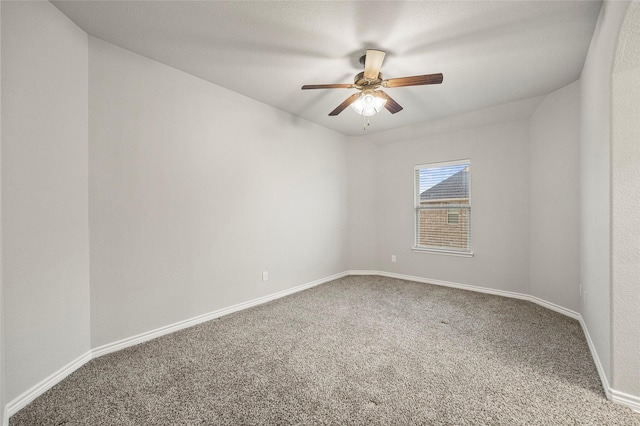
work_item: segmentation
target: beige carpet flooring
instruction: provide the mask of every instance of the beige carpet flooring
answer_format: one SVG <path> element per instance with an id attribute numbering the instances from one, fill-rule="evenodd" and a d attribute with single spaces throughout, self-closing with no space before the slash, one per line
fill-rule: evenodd
<path id="1" fill-rule="evenodd" d="M 414 425 L 640 425 L 637 417 L 628 409 L 606 400 L 579 322 L 528 302 L 425 284 L 373 276 L 350 276 L 250 309 L 236 313 L 92 360 L 11 418 L 10 425 Z"/>

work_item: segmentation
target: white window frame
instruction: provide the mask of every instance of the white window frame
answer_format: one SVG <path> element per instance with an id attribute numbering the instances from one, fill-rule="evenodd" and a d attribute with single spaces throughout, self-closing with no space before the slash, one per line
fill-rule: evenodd
<path id="1" fill-rule="evenodd" d="M 414 186 L 413 196 L 414 202 L 414 212 L 413 216 L 414 224 L 414 242 L 412 251 L 417 252 L 468 257 L 473 257 L 473 252 L 471 249 L 471 234 L 472 230 L 471 221 L 471 174 L 469 177 L 469 204 L 463 208 L 468 208 L 469 214 L 468 238 L 469 244 L 469 249 L 465 250 L 457 248 L 431 248 L 418 245 L 419 239 L 418 233 L 419 231 L 419 212 L 421 209 L 419 205 L 420 201 L 419 187 L 419 183 L 416 178 L 416 174 L 419 170 L 427 168 L 432 168 L 461 165 L 466 164 L 471 170 L 471 160 L 468 159 L 431 163 L 415 165 L 413 174 Z M 443 206 L 443 210 L 451 207 Z"/>

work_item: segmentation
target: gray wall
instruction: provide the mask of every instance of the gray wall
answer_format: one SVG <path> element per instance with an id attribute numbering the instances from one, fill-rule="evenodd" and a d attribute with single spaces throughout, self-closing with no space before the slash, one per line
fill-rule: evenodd
<path id="1" fill-rule="evenodd" d="M 378 217 L 379 263 L 383 270 L 427 278 L 502 290 L 526 293 L 529 273 L 528 186 L 528 122 L 517 121 L 384 145 L 379 148 L 380 158 L 378 172 Z M 415 165 L 469 158 L 471 162 L 471 246 L 475 256 L 468 258 L 411 251 L 414 243 L 413 170 Z M 397 255 L 397 263 L 391 263 L 391 254 Z"/>
<path id="2" fill-rule="evenodd" d="M 347 264 L 347 164 L 344 137 L 326 129 L 105 42 L 90 37 L 89 82 L 89 140 L 91 259 L 91 324 L 93 348 L 206 313 L 345 271 Z M 269 281 L 262 283 L 262 271 L 269 271 Z"/>
<path id="3" fill-rule="evenodd" d="M 430 123 L 361 138 L 352 138 L 349 147 L 350 201 L 350 269 L 379 270 L 430 279 L 477 286 L 532 295 L 572 310 L 579 310 L 579 178 L 580 84 L 575 82 L 549 95 L 473 112 Z M 460 159 L 471 158 L 472 240 L 473 259 L 413 252 L 413 165 Z M 391 263 L 391 255 L 397 255 L 397 263 Z"/>
<path id="4" fill-rule="evenodd" d="M 349 236 L 348 264 L 350 270 L 378 270 L 378 208 L 377 203 L 378 197 L 377 186 L 378 154 L 376 145 L 359 139 L 348 143 L 349 202 L 349 224 L 348 228 Z"/>
<path id="5" fill-rule="evenodd" d="M 612 216 L 612 328 L 612 386 L 615 390 L 636 396 L 636 403 L 640 409 L 640 324 L 640 242 L 640 222 L 637 215 L 640 210 L 640 123 L 640 11 L 640 1 L 634 1 L 630 5 L 620 33 L 615 58 L 612 87 Z"/>
<path id="6" fill-rule="evenodd" d="M 88 152 L 87 132 L 88 120 L 87 96 L 88 76 L 88 56 L 87 35 L 48 2 L 2 2 L 2 224 L 3 286 L 5 397 L 9 401 L 90 349 L 89 304 Z"/>
<path id="7" fill-rule="evenodd" d="M 425 132 L 422 125 L 351 140 L 350 155 L 351 245 L 352 249 L 363 249 L 369 258 L 351 253 L 350 269 L 373 269 L 431 279 L 522 293 L 529 293 L 529 123 L 526 119 L 541 100 L 537 99 L 481 111 L 432 124 L 430 131 Z M 471 158 L 472 248 L 475 256 L 469 258 L 414 252 L 413 165 Z M 483 117 L 481 122 L 494 124 L 476 126 L 478 116 Z M 391 255 L 397 255 L 397 263 L 391 263 Z"/>
<path id="8" fill-rule="evenodd" d="M 48 2 L 2 3 L 2 144 L 3 312 L 4 402 L 12 400 L 91 349 L 104 344 L 345 271 L 347 259 L 347 161 L 343 136 L 160 64 L 88 37 Z M 261 271 L 269 270 L 270 280 L 262 284 Z"/>
<path id="9" fill-rule="evenodd" d="M 579 289 L 579 255 L 580 219 L 579 196 L 580 90 L 579 82 L 575 82 L 548 95 L 531 118 L 530 148 L 529 152 L 530 164 L 530 217 L 531 259 L 530 294 L 545 300 L 577 312 L 580 308 Z"/>
<path id="10" fill-rule="evenodd" d="M 583 291 L 581 312 L 607 379 L 611 380 L 611 353 L 610 264 L 610 199 L 610 177 L 611 173 L 610 162 L 610 106 L 611 102 L 610 93 L 612 65 L 617 38 L 628 6 L 628 2 L 604 2 L 580 80 L 581 88 L 580 190 L 580 279 Z"/>
<path id="11" fill-rule="evenodd" d="M 0 225 L 0 424 L 4 425 L 5 407 L 6 403 L 5 394 L 5 378 L 4 355 L 4 350 L 5 346 L 4 341 L 4 334 L 3 319 L 4 315 L 3 300 L 4 287 L 3 280 L 3 259 L 1 247 L 3 239 L 2 236 L 2 226 Z M 2 178 L 1 180 L 2 170 L 1 150 L 2 142 L 2 114 L 0 114 L 0 200 L 2 196 Z M 0 46 L 2 46 L 2 6 L 0 3 Z M 2 56 L 0 51 L 0 83 L 2 80 Z M 2 108 L 2 96 L 1 83 L 0 86 L 0 112 Z M 0 201 L 0 224 L 2 223 L 2 204 Z"/>

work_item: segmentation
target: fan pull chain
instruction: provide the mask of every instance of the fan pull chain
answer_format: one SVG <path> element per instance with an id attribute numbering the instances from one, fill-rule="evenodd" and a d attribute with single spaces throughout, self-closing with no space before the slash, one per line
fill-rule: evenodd
<path id="1" fill-rule="evenodd" d="M 370 126 L 370 121 L 368 116 L 363 116 L 363 130 L 365 130 L 366 131 L 368 126 Z"/>

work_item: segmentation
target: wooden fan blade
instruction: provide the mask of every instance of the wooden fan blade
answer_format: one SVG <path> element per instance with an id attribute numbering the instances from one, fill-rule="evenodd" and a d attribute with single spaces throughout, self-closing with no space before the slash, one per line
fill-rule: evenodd
<path id="1" fill-rule="evenodd" d="M 321 89 L 342 88 L 355 88 L 355 85 L 351 84 L 319 84 L 315 85 L 304 85 L 302 86 L 302 90 L 313 89 Z"/>
<path id="2" fill-rule="evenodd" d="M 415 76 L 398 78 L 384 80 L 381 85 L 386 88 L 401 87 L 422 85 L 437 84 L 442 83 L 443 79 L 443 73 L 438 73 L 436 74 L 432 74 Z"/>
<path id="3" fill-rule="evenodd" d="M 364 74 L 364 78 L 368 79 L 373 80 L 377 79 L 384 59 L 386 55 L 384 51 L 370 49 L 366 51 L 365 64 Z"/>
<path id="4" fill-rule="evenodd" d="M 337 107 L 331 112 L 327 115 L 331 116 L 335 116 L 342 112 L 343 110 L 349 106 L 357 99 L 361 96 L 360 92 L 353 94 L 344 101 Z"/>
<path id="5" fill-rule="evenodd" d="M 404 108 L 401 106 L 393 99 L 387 94 L 384 92 L 380 90 L 379 90 L 375 92 L 375 93 L 379 94 L 377 95 L 386 99 L 385 107 L 390 113 L 394 114 L 402 110 Z"/>

